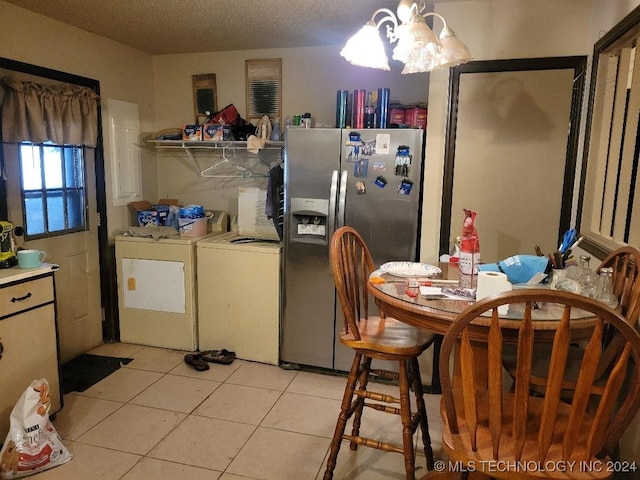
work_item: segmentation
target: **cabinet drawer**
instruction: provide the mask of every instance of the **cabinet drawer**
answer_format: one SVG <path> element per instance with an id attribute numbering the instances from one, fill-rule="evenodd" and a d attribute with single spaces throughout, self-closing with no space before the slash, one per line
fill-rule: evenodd
<path id="1" fill-rule="evenodd" d="M 53 276 L 48 276 L 5 287 L 0 289 L 0 317 L 4 317 L 54 301 Z"/>

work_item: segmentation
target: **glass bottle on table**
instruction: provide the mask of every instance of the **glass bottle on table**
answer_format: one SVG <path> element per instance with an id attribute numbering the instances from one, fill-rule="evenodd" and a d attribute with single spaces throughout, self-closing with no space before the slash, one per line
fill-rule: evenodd
<path id="1" fill-rule="evenodd" d="M 596 299 L 614 310 L 618 306 L 619 302 L 618 298 L 613 293 L 613 268 L 609 267 L 604 267 L 600 269 L 600 275 L 597 292 Z"/>
<path id="2" fill-rule="evenodd" d="M 576 274 L 576 279 L 580 286 L 580 294 L 595 299 L 598 291 L 598 275 L 590 267 L 590 263 L 591 257 L 584 255 L 580 255 L 580 265 Z"/>

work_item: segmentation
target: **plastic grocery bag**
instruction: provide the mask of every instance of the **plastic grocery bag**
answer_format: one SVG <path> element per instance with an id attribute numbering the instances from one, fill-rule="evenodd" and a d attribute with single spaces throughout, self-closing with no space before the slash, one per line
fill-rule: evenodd
<path id="1" fill-rule="evenodd" d="M 63 443 L 49 418 L 50 400 L 49 385 L 45 378 L 38 380 L 34 380 L 24 392 L 14 407 L 10 417 L 10 428 L 0 452 L 0 479 L 14 479 L 38 473 L 62 464 L 73 458 Z"/>

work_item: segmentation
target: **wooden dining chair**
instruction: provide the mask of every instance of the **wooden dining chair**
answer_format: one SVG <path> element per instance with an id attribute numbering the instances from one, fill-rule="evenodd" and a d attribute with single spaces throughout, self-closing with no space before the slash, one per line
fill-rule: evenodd
<path id="1" fill-rule="evenodd" d="M 349 373 L 324 475 L 325 480 L 332 479 L 342 441 L 349 441 L 351 450 L 356 450 L 359 445 L 375 448 L 387 452 L 396 452 L 403 455 L 406 478 L 413 480 L 415 476 L 415 459 L 413 435 L 420 426 L 428 470 L 433 469 L 433 458 L 419 366 L 418 357 L 433 342 L 434 336 L 431 332 L 413 327 L 388 317 L 370 315 L 370 302 L 367 287 L 369 276 L 375 269 L 371 255 L 363 239 L 353 228 L 346 226 L 337 230 L 331 240 L 330 259 L 335 285 L 344 318 L 344 328 L 340 334 L 340 343 L 354 350 L 354 359 Z M 365 418 L 364 407 L 398 416 L 402 424 L 402 437 L 400 445 L 361 436 L 360 430 Z M 371 375 L 397 378 L 399 389 L 399 397 L 371 390 L 377 384 L 369 382 Z M 398 373 L 371 369 L 372 360 L 388 360 L 397 362 Z M 345 433 L 347 422 L 352 419 L 350 434 Z M 415 394 L 415 404 L 412 409 L 410 390 Z"/>
<path id="2" fill-rule="evenodd" d="M 640 335 L 622 316 L 595 300 L 571 293 L 545 289 L 524 289 L 507 292 L 486 298 L 469 307 L 456 318 L 443 340 L 440 365 L 442 388 L 443 448 L 451 461 L 458 461 L 497 478 L 612 478 L 606 463 L 624 431 L 640 408 Z M 530 388 L 530 371 L 536 352 L 534 345 L 538 322 L 534 321 L 532 310 L 542 304 L 557 304 L 563 313 L 553 337 L 550 366 L 546 388 L 543 394 L 532 394 Z M 580 309 L 592 315 L 594 325 L 583 354 L 571 404 L 560 399 L 569 348 L 572 341 L 571 311 Z M 602 340 L 606 329 L 611 329 L 623 339 L 621 350 L 617 352 L 601 395 L 591 394 L 602 352 Z M 517 337 L 518 353 L 514 389 L 503 380 L 502 358 L 503 339 Z M 498 306 L 522 304 L 523 318 L 515 326 L 513 321 L 499 318 Z M 452 385 L 450 360 L 457 344 L 460 382 Z M 482 324 L 486 334 L 484 348 L 478 348 L 477 333 L 478 324 Z M 474 364 L 486 361 L 486 367 L 481 373 Z M 512 330 L 506 336 L 505 321 Z M 499 469 L 497 465 L 510 465 L 510 469 Z M 566 467 L 570 472 L 560 472 L 560 467 Z"/>
<path id="3" fill-rule="evenodd" d="M 612 281 L 613 285 L 613 294 L 619 299 L 619 305 L 616 310 L 632 325 L 637 327 L 640 316 L 640 250 L 634 247 L 624 246 L 610 253 L 600 264 L 595 271 L 599 273 L 602 268 L 609 267 L 613 269 Z M 603 353 L 600 359 L 597 371 L 597 380 L 594 384 L 594 393 L 600 392 L 613 358 L 621 347 L 622 340 L 612 332 L 605 332 L 603 339 Z M 532 365 L 531 379 L 532 389 L 537 392 L 543 392 L 547 383 L 550 354 L 550 345 L 537 345 L 538 353 L 536 362 Z M 570 398 L 575 387 L 577 379 L 578 368 L 573 366 L 580 365 L 584 351 L 584 347 L 580 345 L 571 345 L 568 354 L 569 360 L 563 383 L 563 388 L 561 393 L 564 398 Z M 517 353 L 514 347 L 506 349 L 503 359 L 504 366 L 513 378 L 515 374 Z"/>

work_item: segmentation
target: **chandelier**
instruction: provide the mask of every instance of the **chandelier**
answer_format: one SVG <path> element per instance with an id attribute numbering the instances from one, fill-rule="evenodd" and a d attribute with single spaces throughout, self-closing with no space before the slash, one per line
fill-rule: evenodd
<path id="1" fill-rule="evenodd" d="M 391 44 L 397 42 L 397 46 L 394 48 L 392 58 L 405 64 L 401 74 L 428 72 L 447 68 L 465 63 L 472 59 L 469 49 L 459 40 L 442 15 L 434 12 L 424 12 L 426 5 L 424 1 L 420 0 L 419 4 L 410 0 L 401 0 L 397 9 L 397 18 L 391 10 L 384 8 L 376 10 L 369 21 L 363 26 L 361 30 L 351 37 L 340 53 L 349 62 L 354 65 L 391 71 L 384 45 L 378 31 L 383 23 L 389 22 L 394 26 L 386 25 L 386 35 Z M 444 25 L 438 38 L 426 23 L 425 18 L 430 16 L 437 17 Z M 378 14 L 385 15 L 376 21 Z"/>

